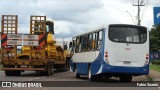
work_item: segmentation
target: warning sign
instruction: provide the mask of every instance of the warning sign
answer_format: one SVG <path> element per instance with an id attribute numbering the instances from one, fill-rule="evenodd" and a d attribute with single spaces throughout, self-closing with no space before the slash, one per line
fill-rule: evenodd
<path id="1" fill-rule="evenodd" d="M 7 34 L 7 39 L 22 39 L 22 34 Z"/>
<path id="2" fill-rule="evenodd" d="M 16 40 L 7 40 L 7 45 L 22 45 L 22 41 Z"/>
<path id="3" fill-rule="evenodd" d="M 23 35 L 23 39 L 34 40 L 38 40 L 39 39 L 39 35 Z"/>
<path id="4" fill-rule="evenodd" d="M 20 46 L 24 45 L 29 46 L 45 46 L 46 35 L 45 34 L 39 35 L 35 35 L 21 34 L 2 34 L 1 37 L 1 46 L 6 46 L 13 45 Z"/>
<path id="5" fill-rule="evenodd" d="M 23 45 L 30 46 L 38 46 L 39 45 L 38 41 L 23 41 Z"/>

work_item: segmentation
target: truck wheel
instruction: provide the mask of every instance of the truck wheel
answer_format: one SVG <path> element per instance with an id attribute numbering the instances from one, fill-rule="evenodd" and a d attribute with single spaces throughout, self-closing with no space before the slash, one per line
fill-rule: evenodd
<path id="1" fill-rule="evenodd" d="M 120 81 L 123 82 L 131 82 L 132 80 L 132 75 L 121 75 L 120 77 Z"/>
<path id="2" fill-rule="evenodd" d="M 54 63 L 51 63 L 50 67 L 51 65 L 50 70 L 50 75 L 53 75 Z"/>
<path id="3" fill-rule="evenodd" d="M 21 75 L 21 71 L 14 71 L 15 75 L 16 76 L 20 76 Z"/>
<path id="4" fill-rule="evenodd" d="M 21 73 L 21 71 L 17 71 L 9 70 L 10 71 L 5 71 L 5 75 L 8 76 L 19 76 Z"/>
<path id="5" fill-rule="evenodd" d="M 46 76 L 50 76 L 51 74 L 51 69 L 50 71 L 51 67 L 49 62 L 47 66 Z"/>
<path id="6" fill-rule="evenodd" d="M 8 76 L 12 76 L 12 72 L 10 71 L 5 71 L 5 75 Z"/>

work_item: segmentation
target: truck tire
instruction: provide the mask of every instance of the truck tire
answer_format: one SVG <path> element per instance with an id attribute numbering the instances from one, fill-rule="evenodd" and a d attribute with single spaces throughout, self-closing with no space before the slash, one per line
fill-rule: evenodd
<path id="1" fill-rule="evenodd" d="M 50 70 L 50 75 L 53 75 L 54 63 L 51 62 L 51 63 L 50 67 L 51 65 Z"/>
<path id="2" fill-rule="evenodd" d="M 132 75 L 121 75 L 120 77 L 120 81 L 123 82 L 131 82 L 132 80 Z"/>
<path id="3" fill-rule="evenodd" d="M 5 70 L 5 75 L 8 76 L 19 76 L 21 73 L 21 71 L 8 70 L 6 72 Z"/>
<path id="4" fill-rule="evenodd" d="M 46 73 L 46 76 L 50 76 L 51 74 L 51 64 L 49 62 L 47 65 L 47 69 L 45 73 Z"/>
<path id="5" fill-rule="evenodd" d="M 20 76 L 21 75 L 21 71 L 15 71 L 15 76 Z"/>
<path id="6" fill-rule="evenodd" d="M 8 76 L 12 76 L 12 72 L 10 71 L 5 71 L 5 75 Z"/>

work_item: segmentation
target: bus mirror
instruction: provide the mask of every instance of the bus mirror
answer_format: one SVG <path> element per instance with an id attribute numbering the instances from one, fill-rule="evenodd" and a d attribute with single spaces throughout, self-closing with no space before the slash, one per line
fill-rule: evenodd
<path id="1" fill-rule="evenodd" d="M 70 48 L 72 48 L 72 42 L 70 42 L 69 47 Z"/>

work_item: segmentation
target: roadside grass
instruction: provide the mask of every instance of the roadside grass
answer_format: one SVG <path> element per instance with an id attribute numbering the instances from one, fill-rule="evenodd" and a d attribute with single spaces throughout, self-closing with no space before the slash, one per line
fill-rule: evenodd
<path id="1" fill-rule="evenodd" d="M 150 69 L 160 72 L 160 65 L 151 64 L 150 67 Z"/>
<path id="2" fill-rule="evenodd" d="M 153 78 L 152 78 L 148 75 L 146 75 L 148 81 L 152 82 L 153 80 Z"/>

